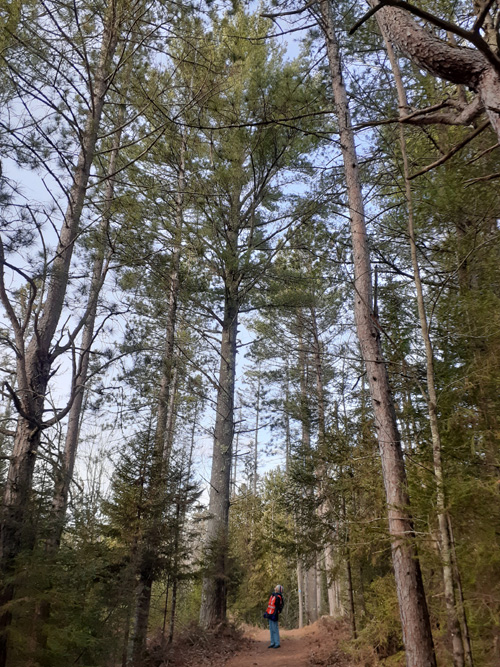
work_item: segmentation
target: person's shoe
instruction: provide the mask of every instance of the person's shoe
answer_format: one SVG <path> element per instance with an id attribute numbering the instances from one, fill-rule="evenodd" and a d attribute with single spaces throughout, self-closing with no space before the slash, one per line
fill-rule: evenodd
<path id="1" fill-rule="evenodd" d="M 274 645 L 272 646 L 270 647 L 272 648 L 280 648 L 280 645 Z"/>
<path id="2" fill-rule="evenodd" d="M 275 648 L 275 645 L 274 644 L 270 644 L 267 648 Z"/>

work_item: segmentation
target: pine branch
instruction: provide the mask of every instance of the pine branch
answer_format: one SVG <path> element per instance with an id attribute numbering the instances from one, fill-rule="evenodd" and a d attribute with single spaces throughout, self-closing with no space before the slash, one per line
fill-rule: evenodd
<path id="1" fill-rule="evenodd" d="M 489 121 L 485 121 L 473 132 L 469 135 L 446 154 L 433 163 L 427 166 L 414 174 L 409 176 L 409 180 L 412 180 L 445 163 L 471 141 L 490 125 Z"/>

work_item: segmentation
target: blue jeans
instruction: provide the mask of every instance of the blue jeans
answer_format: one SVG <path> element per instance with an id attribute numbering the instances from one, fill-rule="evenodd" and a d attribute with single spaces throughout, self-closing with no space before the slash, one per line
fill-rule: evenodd
<path id="1" fill-rule="evenodd" d="M 279 625 L 278 621 L 269 620 L 270 636 L 270 641 L 271 645 L 276 646 L 280 646 L 279 629 Z"/>

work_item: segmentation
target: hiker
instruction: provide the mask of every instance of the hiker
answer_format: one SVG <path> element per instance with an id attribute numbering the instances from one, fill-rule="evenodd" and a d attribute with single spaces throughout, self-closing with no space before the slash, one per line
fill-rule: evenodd
<path id="1" fill-rule="evenodd" d="M 264 615 L 269 621 L 270 635 L 270 644 L 268 648 L 280 648 L 279 626 L 278 619 L 284 605 L 283 592 L 283 586 L 277 584 L 269 599 L 268 606 Z"/>

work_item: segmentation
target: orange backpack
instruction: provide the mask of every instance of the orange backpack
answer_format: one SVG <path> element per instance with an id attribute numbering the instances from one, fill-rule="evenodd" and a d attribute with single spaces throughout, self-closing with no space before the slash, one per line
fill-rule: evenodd
<path id="1" fill-rule="evenodd" d="M 266 612 L 269 616 L 273 616 L 276 610 L 276 597 L 274 593 L 270 596 L 269 600 L 268 605 Z"/>
<path id="2" fill-rule="evenodd" d="M 269 599 L 268 606 L 266 612 L 268 616 L 272 616 L 276 613 L 276 609 L 280 613 L 283 606 L 283 603 L 281 595 L 276 593 L 272 593 Z"/>

